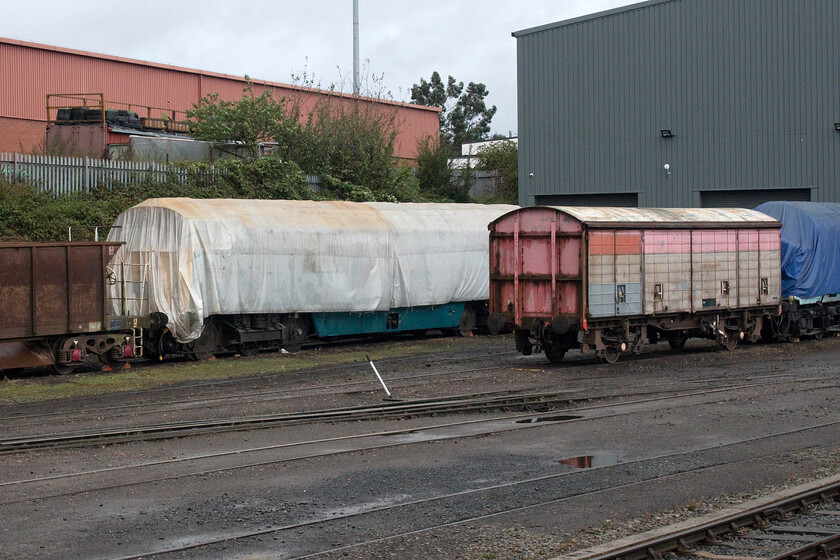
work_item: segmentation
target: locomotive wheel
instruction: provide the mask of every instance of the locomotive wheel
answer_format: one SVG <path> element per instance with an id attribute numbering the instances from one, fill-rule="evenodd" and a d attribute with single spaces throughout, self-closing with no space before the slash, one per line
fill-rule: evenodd
<path id="1" fill-rule="evenodd" d="M 616 363 L 619 357 L 621 352 L 619 348 L 613 347 L 607 347 L 604 351 L 604 359 L 607 363 L 612 364 Z"/>
<path id="2" fill-rule="evenodd" d="M 458 331 L 461 336 L 466 337 L 471 336 L 476 324 L 476 312 L 470 304 L 466 304 L 462 313 L 459 324 Z"/>
<path id="3" fill-rule="evenodd" d="M 560 364 L 568 348 L 564 346 L 557 340 L 547 339 L 543 345 L 546 358 L 553 364 Z"/>
<path id="4" fill-rule="evenodd" d="M 681 331 L 674 336 L 668 337 L 668 341 L 669 345 L 672 349 L 680 349 L 684 348 L 686 343 L 687 343 L 688 337 L 686 333 Z"/>
<path id="5" fill-rule="evenodd" d="M 824 331 L 821 331 L 814 333 L 814 339 L 818 341 L 823 339 L 824 337 L 825 332 Z"/>

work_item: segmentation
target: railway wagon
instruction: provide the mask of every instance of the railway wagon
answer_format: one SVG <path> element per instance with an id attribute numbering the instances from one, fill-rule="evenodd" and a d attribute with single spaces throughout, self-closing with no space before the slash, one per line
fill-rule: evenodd
<path id="1" fill-rule="evenodd" d="M 122 317 L 110 317 L 107 312 L 107 263 L 117 251 L 119 244 L 96 242 L 60 242 L 56 243 L 0 243 L 0 369 L 5 369 L 51 365 L 57 373 L 68 373 L 83 362 L 88 354 L 97 355 L 104 364 L 115 366 L 120 360 L 136 355 L 135 331 Z"/>
<path id="2" fill-rule="evenodd" d="M 785 341 L 795 340 L 802 336 L 808 336 L 820 339 L 826 334 L 835 335 L 840 331 L 840 203 L 797 202 L 779 201 L 761 204 L 755 209 L 770 216 L 781 222 L 781 277 L 782 313 L 771 324 L 774 338 Z"/>
<path id="3" fill-rule="evenodd" d="M 117 273 L 113 300 L 123 306 L 114 313 L 158 317 L 162 329 L 147 332 L 145 351 L 148 358 L 183 353 L 198 360 L 219 352 L 237 352 L 246 356 L 266 347 L 294 351 L 311 338 L 324 339 L 365 334 L 447 329 L 469 333 L 487 314 L 488 280 L 488 222 L 516 207 L 509 205 L 360 203 L 329 201 L 245 200 L 202 200 L 170 198 L 148 200 L 120 214 L 108 239 L 124 243 L 111 265 Z"/>
<path id="4" fill-rule="evenodd" d="M 766 318 L 778 315 L 780 303 L 780 222 L 760 212 L 743 209 L 669 209 L 554 207 L 526 207 L 509 212 L 490 223 L 490 315 L 488 323 L 492 333 L 507 327 L 514 330 L 517 349 L 524 354 L 542 351 L 551 362 L 560 362 L 569 348 L 591 351 L 613 364 L 624 351 L 639 352 L 643 344 L 666 340 L 675 348 L 683 346 L 689 337 L 707 337 L 732 350 L 741 339 L 758 340 Z"/>

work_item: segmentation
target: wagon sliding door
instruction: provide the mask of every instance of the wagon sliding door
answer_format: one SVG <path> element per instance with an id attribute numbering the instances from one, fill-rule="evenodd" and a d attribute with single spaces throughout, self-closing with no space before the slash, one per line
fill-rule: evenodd
<path id="1" fill-rule="evenodd" d="M 642 313 L 641 235 L 639 230 L 620 231 L 608 230 L 603 231 L 591 230 L 589 236 L 589 314 L 593 317 L 605 317 L 637 315 Z"/>

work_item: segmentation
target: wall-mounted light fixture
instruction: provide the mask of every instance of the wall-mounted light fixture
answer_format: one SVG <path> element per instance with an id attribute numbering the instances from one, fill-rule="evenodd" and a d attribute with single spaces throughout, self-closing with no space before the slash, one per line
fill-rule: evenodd
<path id="1" fill-rule="evenodd" d="M 663 168 L 667 177 L 670 177 L 671 173 L 671 168 L 670 164 L 666 163 L 667 164 L 664 164 Z"/>
<path id="2" fill-rule="evenodd" d="M 835 130 L 839 132 L 840 132 L 840 122 L 835 122 L 834 125 Z"/>
<path id="3" fill-rule="evenodd" d="M 670 129 L 663 129 L 659 131 L 662 138 L 672 138 L 675 136 L 674 135 Z"/>

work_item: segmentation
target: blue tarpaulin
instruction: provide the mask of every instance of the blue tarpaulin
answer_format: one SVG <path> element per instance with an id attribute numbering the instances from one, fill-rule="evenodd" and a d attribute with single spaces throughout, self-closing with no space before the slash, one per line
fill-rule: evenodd
<path id="1" fill-rule="evenodd" d="M 792 296 L 802 299 L 818 298 L 825 295 L 840 293 L 840 203 L 788 202 L 767 202 L 754 208 L 782 222 L 781 244 L 782 297 Z"/>

